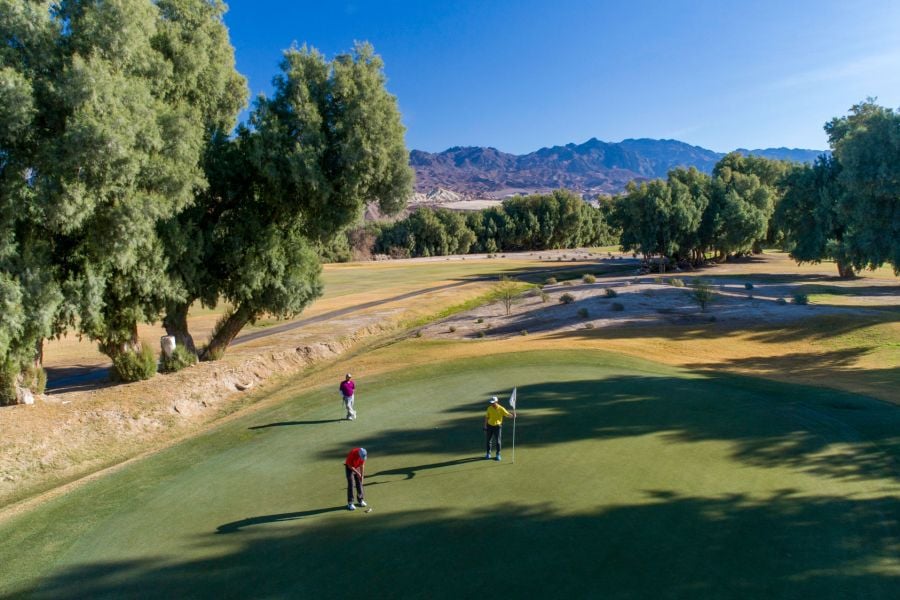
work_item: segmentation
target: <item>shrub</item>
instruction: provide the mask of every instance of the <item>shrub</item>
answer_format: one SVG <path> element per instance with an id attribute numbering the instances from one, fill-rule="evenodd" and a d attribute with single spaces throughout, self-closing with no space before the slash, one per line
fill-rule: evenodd
<path id="1" fill-rule="evenodd" d="M 715 293 L 712 288 L 707 283 L 698 280 L 695 285 L 692 295 L 693 299 L 700 306 L 701 311 L 705 311 L 708 305 L 713 301 Z"/>
<path id="2" fill-rule="evenodd" d="M 782 297 L 780 297 L 776 300 L 776 304 L 781 305 L 786 305 L 787 303 L 786 299 Z"/>
<path id="3" fill-rule="evenodd" d="M 484 322 L 483 318 L 479 318 L 474 321 L 478 324 L 480 324 Z"/>
<path id="4" fill-rule="evenodd" d="M 414 337 L 419 338 L 423 337 L 422 336 L 422 332 L 421 330 L 417 330 L 414 335 Z"/>
<path id="5" fill-rule="evenodd" d="M 588 318 L 589 314 L 589 311 L 585 308 L 580 308 L 577 313 L 578 317 L 581 318 Z"/>
<path id="6" fill-rule="evenodd" d="M 524 329 L 520 331 L 520 333 L 522 336 L 526 336 L 528 335 L 528 331 Z"/>
<path id="7" fill-rule="evenodd" d="M 157 372 L 157 361 L 151 346 L 147 343 L 141 342 L 139 351 L 131 350 L 116 355 L 113 359 L 113 374 L 118 381 L 127 382 L 134 382 L 149 379 Z"/>
<path id="8" fill-rule="evenodd" d="M 744 284 L 744 288 L 749 291 L 754 289 L 754 285 L 753 284 L 748 282 Z"/>
<path id="9" fill-rule="evenodd" d="M 451 325 L 448 329 L 449 332 L 452 333 L 456 332 L 456 327 Z"/>
<path id="10" fill-rule="evenodd" d="M 613 298 L 618 296 L 618 294 L 614 289 L 610 288 L 606 288 L 604 291 L 605 296 L 608 298 Z"/>
<path id="11" fill-rule="evenodd" d="M 35 394 L 41 394 L 45 392 L 47 378 L 44 369 L 38 366 L 30 366 L 26 368 L 21 372 L 11 363 L 0 369 L 0 406 L 13 404 L 17 401 L 16 386 L 29 389 Z"/>
<path id="12" fill-rule="evenodd" d="M 594 329 L 594 327 L 595 327 L 593 322 L 588 322 L 584 325 L 585 329 Z"/>
<path id="13" fill-rule="evenodd" d="M 558 280 L 554 277 L 550 277 L 545 280 L 546 285 L 553 285 L 557 284 Z"/>
<path id="14" fill-rule="evenodd" d="M 193 365 L 197 362 L 197 356 L 193 353 L 189 351 L 186 347 L 179 345 L 174 350 L 171 356 L 167 357 L 163 355 L 160 361 L 160 369 L 162 372 L 173 373 Z"/>
<path id="15" fill-rule="evenodd" d="M 559 302 L 566 305 L 571 304 L 575 302 L 575 298 L 572 294 L 568 293 L 564 293 L 559 297 Z"/>
<path id="16" fill-rule="evenodd" d="M 592 284 L 596 282 L 596 277 L 592 274 L 585 274 L 582 278 L 583 283 L 588 284 Z"/>
<path id="17" fill-rule="evenodd" d="M 681 288 L 686 286 L 683 280 L 679 278 L 673 278 L 669 279 L 669 281 L 670 286 Z"/>
<path id="18" fill-rule="evenodd" d="M 479 330 L 476 335 L 480 338 L 484 338 L 486 334 L 485 335 L 485 331 L 481 330 Z"/>
<path id="19" fill-rule="evenodd" d="M 799 305 L 806 305 L 810 302 L 807 294 L 799 293 L 795 293 L 793 296 L 793 303 Z"/>
<path id="20" fill-rule="evenodd" d="M 542 290 L 540 294 L 541 302 L 544 303 L 548 302 L 550 295 L 547 293 L 543 291 Z"/>
<path id="21" fill-rule="evenodd" d="M 566 280 L 562 282 L 562 285 L 567 286 L 571 286 L 573 285 L 573 281 L 571 280 Z"/>
<path id="22" fill-rule="evenodd" d="M 619 302 L 615 302 L 610 305 L 610 310 L 615 311 L 623 311 L 625 308 L 624 304 L 623 304 Z"/>

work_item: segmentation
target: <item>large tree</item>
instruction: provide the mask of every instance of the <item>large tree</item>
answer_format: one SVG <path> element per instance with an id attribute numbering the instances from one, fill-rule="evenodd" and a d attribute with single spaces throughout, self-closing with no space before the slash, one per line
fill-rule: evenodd
<path id="1" fill-rule="evenodd" d="M 845 258 L 855 269 L 876 268 L 887 262 L 893 266 L 895 273 L 900 273 L 900 113 L 878 105 L 871 99 L 851 107 L 849 115 L 834 119 L 825 126 L 835 159 L 841 166 L 837 177 L 841 190 L 837 211 L 846 226 L 841 243 Z"/>
<path id="2" fill-rule="evenodd" d="M 197 299 L 209 307 L 223 299 L 232 306 L 201 353 L 201 359 L 217 359 L 244 326 L 267 314 L 286 318 L 297 314 L 321 293 L 320 268 L 316 247 L 339 233 L 358 219 L 367 201 L 375 201 L 388 215 L 402 208 L 411 190 L 412 176 L 396 99 L 386 91 L 383 64 L 369 44 L 359 44 L 349 54 L 342 54 L 329 61 L 314 49 L 296 48 L 286 51 L 272 97 L 257 99 L 248 127 L 242 127 L 232 140 L 219 135 L 207 152 L 206 171 L 211 185 L 194 206 L 169 224 L 172 237 L 183 241 L 171 247 L 183 249 L 170 260 L 172 277 L 179 280 L 185 296 L 167 306 L 165 324 L 168 331 L 190 347 L 194 346 L 185 321 L 188 309 Z"/>

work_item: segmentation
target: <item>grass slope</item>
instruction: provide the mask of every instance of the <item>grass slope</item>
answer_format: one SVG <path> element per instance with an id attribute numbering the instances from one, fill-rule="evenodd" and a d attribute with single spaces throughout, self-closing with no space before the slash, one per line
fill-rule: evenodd
<path id="1" fill-rule="evenodd" d="M 504 597 L 742 597 L 893 598 L 900 584 L 900 470 L 900 409 L 862 396 L 733 376 L 697 375 L 653 363 L 591 351 L 543 351 L 468 358 L 360 378 L 358 422 L 343 422 L 335 384 L 302 394 L 95 481 L 0 526 L 0 595 L 69 598 L 124 596 L 159 597 L 469 597 L 487 590 Z M 516 464 L 481 460 L 483 402 L 490 393 L 507 393 L 516 384 L 520 399 Z M 369 448 L 367 497 L 375 511 L 345 512 L 342 458 L 357 444 Z"/>

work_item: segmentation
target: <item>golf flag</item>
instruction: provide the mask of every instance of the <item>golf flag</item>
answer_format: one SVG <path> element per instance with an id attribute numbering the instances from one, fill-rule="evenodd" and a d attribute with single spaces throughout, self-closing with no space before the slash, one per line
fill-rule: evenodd
<path id="1" fill-rule="evenodd" d="M 509 404 L 511 408 L 516 409 L 516 389 L 515 387 L 510 397 Z"/>

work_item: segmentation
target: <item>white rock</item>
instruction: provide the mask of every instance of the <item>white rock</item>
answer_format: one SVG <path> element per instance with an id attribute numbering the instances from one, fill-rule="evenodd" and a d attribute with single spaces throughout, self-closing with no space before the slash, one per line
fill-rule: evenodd
<path id="1" fill-rule="evenodd" d="M 176 340 L 175 336 L 162 336 L 160 339 L 161 349 L 163 354 L 167 357 L 171 357 L 176 347 Z"/>

